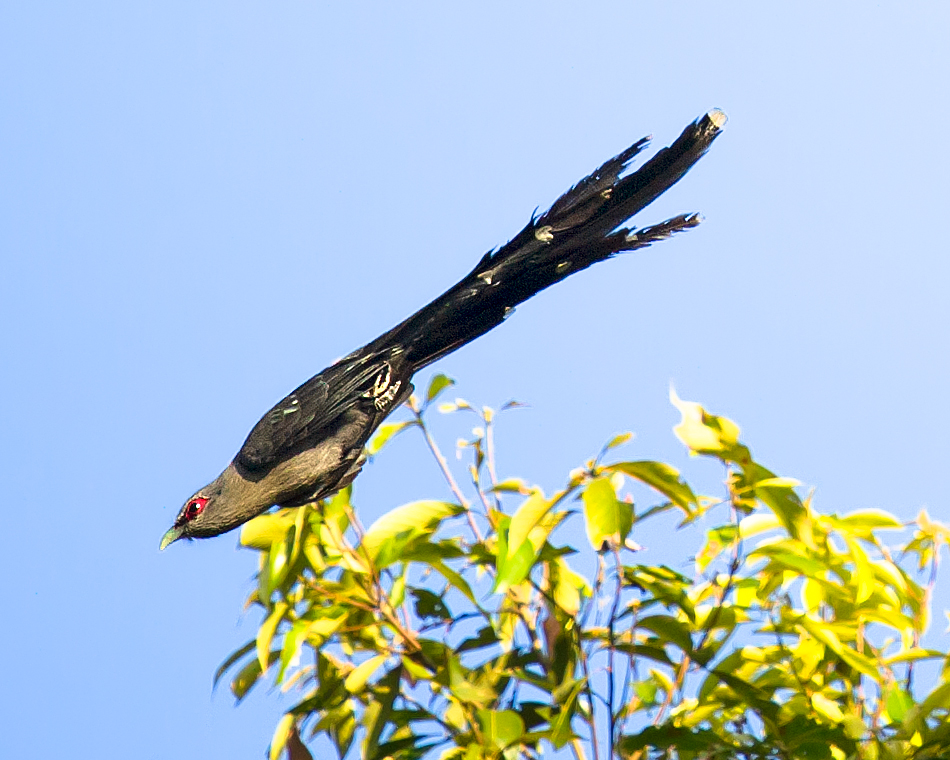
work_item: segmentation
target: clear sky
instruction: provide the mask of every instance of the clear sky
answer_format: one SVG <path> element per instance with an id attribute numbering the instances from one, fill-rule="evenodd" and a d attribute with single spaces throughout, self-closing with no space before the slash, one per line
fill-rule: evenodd
<path id="1" fill-rule="evenodd" d="M 616 431 L 636 431 L 629 457 L 664 459 L 695 473 L 669 428 L 677 421 L 667 388 L 736 420 L 760 461 L 817 488 L 817 506 L 828 511 L 877 506 L 910 518 L 922 507 L 946 519 L 948 446 L 947 253 L 950 6 L 946 3 L 481 2 L 477 3 L 89 2 L 0 5 L 0 446 L 3 503 L 0 746 L 0 757 L 260 758 L 282 705 L 262 688 L 236 709 L 226 689 L 211 694 L 211 674 L 229 652 L 252 636 L 257 619 L 240 617 L 256 561 L 231 535 L 158 552 L 158 541 L 188 494 L 218 474 L 264 410 L 327 363 L 370 340 L 446 288 L 584 174 L 646 133 L 662 146 L 712 106 L 730 114 L 728 129 L 692 173 L 637 220 L 643 225 L 682 211 L 703 211 L 707 223 L 671 242 L 594 267 L 523 305 L 502 327 L 433 367 L 460 379 L 459 396 L 497 406 L 513 396 L 531 405 L 504 418 L 497 439 L 503 475 L 520 475 L 551 489 Z M 355 496 L 366 522 L 410 499 L 448 497 L 417 436 L 406 435 L 362 473 Z M 439 425 L 446 446 L 467 432 L 460 419 Z M 933 644 L 950 646 L 938 616 Z M 669 540 L 638 535 L 648 547 Z"/>

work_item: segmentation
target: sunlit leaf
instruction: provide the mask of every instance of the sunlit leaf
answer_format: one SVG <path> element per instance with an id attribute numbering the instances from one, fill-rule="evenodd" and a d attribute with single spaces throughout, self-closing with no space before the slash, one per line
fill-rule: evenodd
<path id="1" fill-rule="evenodd" d="M 649 681 L 639 681 L 634 686 L 634 690 L 640 700 L 647 705 L 654 705 L 658 689 L 656 683 Z"/>
<path id="2" fill-rule="evenodd" d="M 523 582 L 531 572 L 545 542 L 553 529 L 564 517 L 564 513 L 549 515 L 554 500 L 545 499 L 542 493 L 536 491 L 522 504 L 511 518 L 505 517 L 499 527 L 499 553 L 496 565 L 497 573 L 493 590 L 500 593 Z"/>
<path id="3" fill-rule="evenodd" d="M 408 428 L 419 424 L 414 420 L 389 423 L 381 425 L 366 447 L 366 451 L 370 456 L 374 456 L 379 453 L 388 442 L 398 434 Z"/>
<path id="4" fill-rule="evenodd" d="M 679 471 L 670 465 L 658 462 L 645 461 L 637 461 L 621 462 L 605 466 L 605 471 L 620 472 L 637 479 L 656 490 L 676 505 L 687 511 L 697 505 L 697 499 L 691 488 L 681 477 Z"/>
<path id="5" fill-rule="evenodd" d="M 272 738 L 269 753 L 269 760 L 278 760 L 282 753 L 293 730 L 296 718 L 293 714 L 287 713 L 280 718 Z"/>
<path id="6" fill-rule="evenodd" d="M 459 505 L 437 501 L 418 501 L 394 509 L 382 516 L 372 524 L 363 537 L 362 547 L 374 559 L 383 545 L 400 534 L 408 531 L 412 535 L 420 535 L 432 532 L 444 518 L 459 514 L 463 510 Z"/>
<path id="7" fill-rule="evenodd" d="M 444 374 L 438 373 L 432 376 L 427 389 L 425 403 L 428 404 L 435 400 L 445 389 L 455 385 L 455 380 Z"/>
<path id="8" fill-rule="evenodd" d="M 894 685 L 887 690 L 886 705 L 888 713 L 893 720 L 897 722 L 902 722 L 907 714 L 914 705 L 914 700 L 908 693 L 898 686 Z"/>
<path id="9" fill-rule="evenodd" d="M 296 661 L 302 644 L 305 640 L 308 628 L 308 623 L 304 621 L 296 621 L 284 635 L 280 658 L 280 666 L 275 680 L 277 684 L 282 682 L 288 668 L 292 666 Z"/>
<path id="10" fill-rule="evenodd" d="M 749 458 L 748 450 L 737 441 L 740 431 L 737 425 L 729 419 L 708 414 L 699 403 L 682 401 L 671 387 L 670 394 L 670 401 L 680 411 L 682 418 L 680 424 L 674 427 L 674 433 L 693 453 L 714 455 L 726 461 L 734 461 L 742 463 Z"/>
<path id="11" fill-rule="evenodd" d="M 245 523 L 241 528 L 240 543 L 244 546 L 260 550 L 269 551 L 274 542 L 285 538 L 287 533 L 294 524 L 297 510 L 293 509 L 282 509 L 276 512 L 260 515 Z"/>
<path id="12" fill-rule="evenodd" d="M 851 581 L 855 586 L 855 602 L 860 605 L 871 597 L 874 590 L 874 574 L 872 565 L 867 555 L 857 541 L 845 535 L 845 539 L 855 566 Z"/>
<path id="13" fill-rule="evenodd" d="M 843 714 L 840 708 L 836 702 L 820 693 L 811 694 L 811 701 L 812 705 L 817 712 L 834 724 L 840 723 L 843 719 Z"/>
<path id="14" fill-rule="evenodd" d="M 584 512 L 588 536 L 591 546 L 597 551 L 601 551 L 606 547 L 618 548 L 622 545 L 632 527 L 633 509 L 631 504 L 619 500 L 608 478 L 597 478 L 588 485 L 583 494 Z"/>
<path id="15" fill-rule="evenodd" d="M 266 618 L 259 628 L 256 643 L 257 654 L 259 663 L 262 671 L 266 670 L 270 655 L 270 645 L 278 626 L 286 613 L 288 608 L 286 604 L 282 602 L 275 605 L 273 612 Z"/>
<path id="16" fill-rule="evenodd" d="M 441 413 L 451 413 L 460 410 L 472 410 L 472 406 L 468 402 L 458 397 L 454 402 L 447 402 L 439 405 L 437 410 Z"/>
<path id="17" fill-rule="evenodd" d="M 549 564 L 549 581 L 553 599 L 558 608 L 571 616 L 576 615 L 580 608 L 582 596 L 589 596 L 591 589 L 585 578 L 572 570 L 564 557 L 558 557 L 555 562 Z"/>
<path id="18" fill-rule="evenodd" d="M 774 514 L 757 513 L 744 517 L 739 523 L 739 531 L 741 538 L 746 539 L 757 534 L 778 528 L 780 523 Z"/>
<path id="19" fill-rule="evenodd" d="M 512 744 L 522 737 L 525 729 L 524 722 L 517 712 L 510 710 L 496 710 L 482 709 L 476 714 L 481 728 L 484 741 L 487 745 L 502 749 Z"/>
<path id="20" fill-rule="evenodd" d="M 370 658 L 356 667 L 353 671 L 348 674 L 344 680 L 344 685 L 347 691 L 352 694 L 357 694 L 363 691 L 369 678 L 385 663 L 389 656 L 388 654 L 381 654 Z"/>
<path id="21" fill-rule="evenodd" d="M 520 493 L 526 495 L 530 492 L 530 488 L 524 480 L 516 478 L 510 478 L 499 482 L 490 489 L 490 492 L 505 493 Z"/>
<path id="22" fill-rule="evenodd" d="M 447 667 L 449 678 L 449 687 L 453 696 L 462 702 L 482 707 L 493 701 L 497 696 L 496 691 L 488 684 L 477 684 L 467 677 L 465 669 L 457 656 L 451 655 L 448 660 Z"/>
<path id="23" fill-rule="evenodd" d="M 867 509 L 852 512 L 842 517 L 835 516 L 833 520 L 839 526 L 856 531 L 887 530 L 900 529 L 904 527 L 903 523 L 886 511 L 877 509 Z"/>
<path id="24" fill-rule="evenodd" d="M 528 538 L 530 532 L 538 525 L 553 506 L 550 500 L 545 499 L 542 493 L 536 491 L 517 509 L 511 519 L 508 535 L 509 548 L 516 551 Z"/>
<path id="25" fill-rule="evenodd" d="M 883 663 L 888 666 L 904 662 L 913 662 L 928 659 L 943 659 L 946 655 L 938 650 L 926 649 L 912 649 L 890 657 L 884 658 Z"/>
<path id="26" fill-rule="evenodd" d="M 605 452 L 617 447 L 621 446 L 629 441 L 633 438 L 633 432 L 624 432 L 613 437 L 604 447 Z"/>

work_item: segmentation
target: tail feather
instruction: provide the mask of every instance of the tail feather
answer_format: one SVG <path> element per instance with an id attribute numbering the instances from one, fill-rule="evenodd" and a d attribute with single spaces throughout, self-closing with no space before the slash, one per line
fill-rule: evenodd
<path id="1" fill-rule="evenodd" d="M 604 164 L 557 199 L 550 209 L 531 221 L 517 236 L 499 250 L 486 254 L 465 278 L 425 307 L 366 348 L 381 348 L 398 344 L 416 371 L 494 328 L 510 314 L 514 307 L 556 282 L 613 255 L 642 248 L 699 224 L 703 220 L 699 214 L 685 214 L 638 230 L 619 227 L 675 184 L 707 152 L 727 121 L 723 112 L 714 109 L 687 127 L 674 143 L 661 150 L 634 173 L 621 177 L 631 160 L 648 145 L 649 138 L 642 139 Z"/>

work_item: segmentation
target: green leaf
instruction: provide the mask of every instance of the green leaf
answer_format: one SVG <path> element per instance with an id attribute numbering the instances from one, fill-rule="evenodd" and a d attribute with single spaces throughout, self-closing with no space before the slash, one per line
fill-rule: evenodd
<path id="1" fill-rule="evenodd" d="M 645 705 L 650 706 L 655 703 L 658 689 L 657 684 L 651 681 L 641 681 L 635 683 L 634 690 L 638 697 Z M 650 671 L 654 673 L 659 671 Z"/>
<path id="2" fill-rule="evenodd" d="M 275 541 L 271 544 L 266 563 L 258 578 L 258 588 L 259 600 L 265 607 L 269 607 L 272 593 L 281 586 L 286 578 L 289 567 L 289 557 L 292 541 L 290 534 L 285 534 L 283 538 Z"/>
<path id="3" fill-rule="evenodd" d="M 379 679 L 374 690 L 374 700 L 364 715 L 365 719 L 366 733 L 364 741 L 363 756 L 369 760 L 387 756 L 379 752 L 379 740 L 387 725 L 393 721 L 394 710 L 393 705 L 395 700 L 400 694 L 400 684 L 402 677 L 403 669 L 401 664 L 397 664 Z"/>
<path id="4" fill-rule="evenodd" d="M 433 532 L 443 519 L 460 514 L 463 510 L 459 505 L 440 501 L 418 501 L 394 509 L 382 516 L 372 524 L 363 537 L 362 546 L 374 560 L 384 545 L 401 534 L 412 536 L 418 536 Z"/>
<path id="5" fill-rule="evenodd" d="M 887 692 L 886 703 L 887 711 L 894 722 L 902 722 L 907 714 L 914 705 L 914 700 L 909 694 L 898 686 L 894 685 Z"/>
<path id="6" fill-rule="evenodd" d="M 918 648 L 914 648 L 888 658 L 883 658 L 883 664 L 889 667 L 895 664 L 903 662 L 911 662 L 929 659 L 941 659 L 945 657 L 944 653 L 937 650 L 933 650 Z"/>
<path id="7" fill-rule="evenodd" d="M 426 393 L 425 403 L 427 405 L 433 401 L 446 389 L 456 384 L 455 380 L 446 375 L 441 373 L 436 373 L 430 380 Z"/>
<path id="8" fill-rule="evenodd" d="M 619 742 L 620 753 L 625 758 L 647 747 L 659 750 L 675 749 L 677 756 L 697 757 L 711 754 L 714 748 L 728 746 L 715 731 L 704 729 L 691 730 L 684 727 L 669 725 L 650 726 L 635 734 L 622 736 Z"/>
<path id="9" fill-rule="evenodd" d="M 480 629 L 476 635 L 464 640 L 456 647 L 456 651 L 460 654 L 464 652 L 478 649 L 497 644 L 499 640 L 497 634 L 491 626 L 486 625 Z"/>
<path id="10" fill-rule="evenodd" d="M 441 574 L 450 584 L 463 594 L 474 605 L 479 606 L 471 588 L 467 582 L 461 575 L 450 568 L 443 561 L 429 563 L 431 567 Z"/>
<path id="11" fill-rule="evenodd" d="M 256 685 L 262 674 L 261 664 L 256 657 L 247 663 L 232 680 L 231 685 L 231 689 L 238 702 L 242 701 L 253 686 Z M 265 668 L 279 657 L 279 652 L 273 650 L 268 659 Z"/>
<path id="12" fill-rule="evenodd" d="M 630 531 L 633 519 L 633 508 L 631 504 L 618 500 L 610 479 L 601 477 L 594 480 L 588 485 L 583 494 L 584 512 L 588 536 L 591 544 L 595 551 L 602 551 L 605 547 L 620 548 Z"/>
<path id="13" fill-rule="evenodd" d="M 499 524 L 499 541 L 497 563 L 497 573 L 493 590 L 500 593 L 523 582 L 532 570 L 550 533 L 563 518 L 564 514 L 548 515 L 553 506 L 553 501 L 546 499 L 540 491 L 536 491 L 522 504 L 511 518 L 505 518 Z"/>
<path id="14" fill-rule="evenodd" d="M 269 551 L 272 545 L 276 541 L 285 539 L 289 530 L 295 523 L 297 509 L 282 509 L 277 512 L 260 515 L 245 523 L 241 529 L 240 542 L 243 546 L 263 551 Z"/>
<path id="15" fill-rule="evenodd" d="M 502 493 L 519 493 L 525 495 L 529 494 L 530 490 L 527 484 L 524 480 L 517 478 L 509 478 L 498 483 L 489 490 L 489 492 Z"/>
<path id="16" fill-rule="evenodd" d="M 859 605 L 871 598 L 875 588 L 873 567 L 867 555 L 858 542 L 848 536 L 843 536 L 849 549 L 855 565 L 851 580 L 851 584 L 855 587 L 855 602 Z"/>
<path id="17" fill-rule="evenodd" d="M 779 544 L 771 544 L 761 545 L 749 553 L 750 560 L 763 555 L 785 568 L 807 576 L 819 578 L 829 569 L 825 563 L 813 557 L 806 549 L 796 542 L 792 541 L 785 541 Z"/>
<path id="18" fill-rule="evenodd" d="M 555 561 L 548 564 L 550 586 L 553 600 L 559 609 L 573 617 L 578 613 L 582 597 L 590 596 L 591 589 L 585 578 L 572 570 L 564 557 L 557 557 Z"/>
<path id="19" fill-rule="evenodd" d="M 518 508 L 512 517 L 508 533 L 508 542 L 510 550 L 517 551 L 523 543 L 529 540 L 529 536 L 540 523 L 553 506 L 552 502 L 544 498 L 542 492 L 536 491 Z"/>
<path id="20" fill-rule="evenodd" d="M 842 722 L 844 715 L 836 702 L 820 693 L 815 693 L 811 695 L 811 703 L 816 712 L 834 725 L 838 725 Z"/>
<path id="21" fill-rule="evenodd" d="M 280 657 L 280 665 L 276 679 L 276 683 L 282 683 L 287 670 L 296 659 L 308 631 L 309 623 L 305 621 L 296 621 L 291 627 L 284 636 Z"/>
<path id="22" fill-rule="evenodd" d="M 222 676 L 239 660 L 255 649 L 256 643 L 256 639 L 248 642 L 243 646 L 231 654 L 217 670 L 213 679 L 213 689 L 216 688 Z"/>
<path id="23" fill-rule="evenodd" d="M 496 579 L 492 590 L 496 593 L 504 593 L 510 588 L 523 582 L 530 572 L 538 556 L 537 552 L 529 541 L 524 541 L 517 550 L 512 552 L 509 550 L 506 556 L 499 555 Z"/>
<path id="24" fill-rule="evenodd" d="M 633 432 L 624 432 L 615 436 L 604 446 L 603 451 L 605 452 L 617 447 L 621 446 L 633 438 Z"/>
<path id="25" fill-rule="evenodd" d="M 664 615 L 657 615 L 644 618 L 637 623 L 638 627 L 651 631 L 665 641 L 674 644 L 686 653 L 691 653 L 693 649 L 693 644 L 690 632 L 690 627 L 685 623 L 672 617 Z"/>
<path id="26" fill-rule="evenodd" d="M 605 470 L 613 472 L 621 472 L 640 481 L 656 490 L 675 504 L 688 512 L 698 505 L 697 498 L 689 485 L 682 479 L 678 470 L 668 464 L 652 461 L 641 460 L 617 463 L 605 466 Z"/>
<path id="27" fill-rule="evenodd" d="M 411 593 L 415 600 L 414 609 L 417 616 L 425 621 L 431 619 L 444 621 L 453 619 L 451 613 L 441 597 L 428 589 L 422 588 L 412 588 Z"/>
<path id="28" fill-rule="evenodd" d="M 787 485 L 767 485 L 776 481 L 775 473 L 750 460 L 743 465 L 743 475 L 739 480 L 739 486 L 753 491 L 756 498 L 762 501 L 779 519 L 792 538 L 796 539 L 808 546 L 814 548 L 814 539 L 810 513 L 792 487 Z"/>
<path id="29" fill-rule="evenodd" d="M 498 697 L 497 692 L 490 685 L 475 683 L 467 676 L 467 672 L 457 655 L 450 654 L 447 661 L 448 683 L 452 695 L 461 702 L 473 704 L 479 707 L 483 707 L 492 702 Z"/>
<path id="30" fill-rule="evenodd" d="M 670 394 L 670 401 L 681 413 L 681 423 L 674 427 L 675 435 L 695 454 L 713 455 L 723 460 L 743 464 L 750 461 L 749 450 L 738 442 L 739 427 L 729 419 L 708 414 L 699 403 L 682 401 L 671 387 Z"/>
<path id="31" fill-rule="evenodd" d="M 886 529 L 902 529 L 905 525 L 891 514 L 883 510 L 875 509 L 853 511 L 843 517 L 836 516 L 832 518 L 834 524 L 843 529 L 848 529 L 858 532 Z"/>
<path id="32" fill-rule="evenodd" d="M 757 513 L 744 517 L 739 524 L 739 533 L 741 538 L 746 539 L 752 536 L 778 528 L 780 524 L 776 516 L 772 514 Z"/>
<path id="33" fill-rule="evenodd" d="M 388 423 L 382 425 L 378 428 L 376 433 L 366 447 L 367 453 L 371 456 L 375 456 L 391 439 L 404 430 L 419 424 L 414 420 Z"/>
<path id="34" fill-rule="evenodd" d="M 288 610 L 288 605 L 282 602 L 275 605 L 273 612 L 266 618 L 259 628 L 256 642 L 256 646 L 258 659 L 262 672 L 266 671 L 270 655 L 270 648 L 271 642 L 279 624 Z"/>
<path id="35" fill-rule="evenodd" d="M 587 684 L 586 679 L 572 680 L 568 679 L 560 686 L 552 696 L 554 703 L 561 708 L 550 722 L 549 740 L 556 749 L 561 749 L 575 737 L 572 727 L 572 721 L 577 711 L 578 703 L 578 697 Z"/>
<path id="36" fill-rule="evenodd" d="M 402 664 L 405 669 L 414 679 L 427 681 L 433 679 L 434 673 L 429 669 L 404 655 L 401 658 Z"/>
<path id="37" fill-rule="evenodd" d="M 525 727 L 522 719 L 517 712 L 510 710 L 499 711 L 487 709 L 482 709 L 477 712 L 477 716 L 482 732 L 484 743 L 488 746 L 503 749 L 519 740 L 524 733 Z"/>
<path id="38" fill-rule="evenodd" d="M 275 730 L 271 743 L 269 753 L 269 760 L 278 760 L 285 747 L 293 729 L 296 719 L 294 715 L 290 713 L 286 713 L 279 721 Z"/>
<path id="39" fill-rule="evenodd" d="M 347 691 L 351 694 L 358 694 L 363 691 L 369 678 L 385 663 L 389 656 L 388 654 L 380 654 L 372 657 L 359 665 L 352 671 L 348 674 L 344 680 L 344 685 Z"/>

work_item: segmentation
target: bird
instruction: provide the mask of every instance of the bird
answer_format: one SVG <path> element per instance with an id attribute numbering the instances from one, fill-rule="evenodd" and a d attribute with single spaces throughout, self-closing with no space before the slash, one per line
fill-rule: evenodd
<path id="1" fill-rule="evenodd" d="M 252 429 L 235 457 L 218 477 L 188 498 L 160 542 L 160 551 L 179 539 L 207 538 L 224 534 L 273 507 L 296 507 L 328 497 L 353 482 L 365 463 L 364 445 L 387 416 L 409 398 L 414 389 L 411 380 L 418 371 L 500 325 L 516 307 L 544 289 L 592 265 L 620 253 L 634 251 L 698 225 L 703 219 L 698 213 L 682 214 L 655 225 L 638 228 L 621 226 L 675 184 L 706 153 L 727 122 L 725 113 L 715 108 L 688 125 L 678 138 L 634 171 L 624 174 L 634 158 L 649 145 L 650 137 L 643 138 L 609 160 L 558 198 L 546 213 L 532 215 L 528 224 L 509 243 L 484 255 L 470 273 L 436 299 L 382 335 L 310 378 L 268 411 Z"/>

